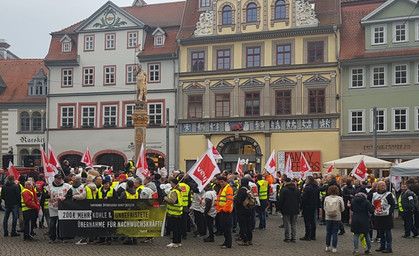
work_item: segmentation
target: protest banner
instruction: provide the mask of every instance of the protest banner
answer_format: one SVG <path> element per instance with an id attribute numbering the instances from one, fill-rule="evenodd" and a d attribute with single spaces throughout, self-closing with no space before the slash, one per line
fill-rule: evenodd
<path id="1" fill-rule="evenodd" d="M 95 237 L 99 236 L 108 237 L 162 237 L 165 224 L 166 205 L 161 205 L 155 200 L 142 199 L 134 200 L 127 200 L 109 199 L 107 200 L 65 200 L 59 203 L 59 208 L 58 215 L 60 223 L 60 231 L 63 237 L 73 237 L 77 236 L 84 237 Z"/>

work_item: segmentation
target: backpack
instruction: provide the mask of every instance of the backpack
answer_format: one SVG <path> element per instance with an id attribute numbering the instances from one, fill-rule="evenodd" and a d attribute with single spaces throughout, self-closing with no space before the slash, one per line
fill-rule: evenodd
<path id="1" fill-rule="evenodd" d="M 253 194 L 252 190 L 245 188 L 246 190 L 247 196 L 243 203 L 244 208 L 249 209 L 253 209 L 256 205 L 256 200 Z"/>
<path id="2" fill-rule="evenodd" d="M 334 197 L 330 197 L 330 196 L 325 200 L 324 205 L 324 209 L 327 216 L 332 217 L 337 217 L 340 213 L 341 215 L 340 204 L 340 197 L 338 196 Z"/>
<path id="3" fill-rule="evenodd" d="M 372 198 L 374 209 L 375 207 L 374 214 L 376 216 L 386 216 L 390 215 L 390 205 L 387 200 L 387 196 L 391 193 L 389 192 L 387 192 L 381 195 L 376 192 L 373 195 L 373 200 Z"/>

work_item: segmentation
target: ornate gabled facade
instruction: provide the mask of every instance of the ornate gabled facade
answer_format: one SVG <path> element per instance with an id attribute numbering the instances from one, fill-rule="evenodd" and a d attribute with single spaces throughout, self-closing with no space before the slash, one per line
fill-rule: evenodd
<path id="1" fill-rule="evenodd" d="M 48 97 L 48 142 L 52 145 L 60 160 L 69 159 L 72 165 L 78 165 L 85 148 L 89 147 L 94 163 L 112 165 L 117 170 L 122 169 L 124 164 L 134 156 L 134 129 L 131 116 L 134 109 L 136 93 L 136 79 L 135 72 L 139 60 L 148 77 L 148 113 L 150 117 L 147 133 L 146 153 L 161 166 L 165 165 L 174 166 L 176 161 L 174 142 L 169 147 L 165 137 L 166 129 L 166 109 L 169 109 L 170 117 L 168 121 L 170 128 L 168 134 L 172 140 L 175 136 L 176 77 L 177 55 L 178 46 L 175 40 L 180 24 L 184 3 L 178 2 L 148 5 L 140 0 L 127 7 L 119 7 L 109 1 L 101 7 L 88 18 L 60 31 L 53 32 L 49 52 L 44 61 L 50 70 L 50 80 L 51 86 Z"/>
<path id="2" fill-rule="evenodd" d="M 47 70 L 42 60 L 38 59 L 8 59 L 6 60 L 0 60 L 0 155 L 2 155 L 0 166 L 4 168 L 8 166 L 8 162 L 12 161 L 15 166 L 23 166 L 27 167 L 40 166 L 40 154 L 39 145 L 45 143 L 46 113 L 46 97 L 48 85 L 47 76 Z"/>
<path id="3" fill-rule="evenodd" d="M 330 160 L 338 157 L 339 115 L 337 107 L 339 102 L 339 84 L 337 60 L 339 52 L 340 1 L 334 0 L 311 1 L 301 0 L 252 0 L 242 1 L 220 0 L 216 1 L 194 0 L 187 0 L 183 19 L 178 38 L 180 49 L 179 98 L 180 168 L 187 170 L 206 147 L 206 139 L 210 139 L 224 157 L 220 163 L 220 168 L 234 170 L 238 156 L 250 159 L 248 169 L 262 171 L 265 161 L 273 150 L 279 152 L 277 156 L 279 169 L 284 163 L 285 152 L 298 151 L 315 151 L 319 160 Z M 321 171 L 319 162 L 311 162 L 314 171 Z M 294 164 L 294 171 L 298 171 L 298 158 Z"/>
<path id="4" fill-rule="evenodd" d="M 347 156 L 360 153 L 374 156 L 373 127 L 373 109 L 376 108 L 377 142 L 377 156 L 391 161 L 411 159 L 419 155 L 419 102 L 417 98 L 419 91 L 418 85 L 419 65 L 418 61 L 419 53 L 419 10 L 417 6 L 417 1 L 405 0 L 389 0 L 387 1 L 363 1 L 342 4 L 342 15 L 343 19 L 340 62 L 342 67 L 342 129 L 341 156 Z"/>

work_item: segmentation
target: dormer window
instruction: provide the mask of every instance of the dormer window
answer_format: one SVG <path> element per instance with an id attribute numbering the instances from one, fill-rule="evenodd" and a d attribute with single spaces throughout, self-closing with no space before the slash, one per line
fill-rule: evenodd
<path id="1" fill-rule="evenodd" d="M 43 96 L 47 95 L 47 77 L 42 68 L 41 68 L 38 72 L 33 78 L 32 80 L 28 82 L 28 96 Z"/>
<path id="2" fill-rule="evenodd" d="M 62 51 L 63 53 L 67 53 L 71 52 L 71 48 L 72 44 L 71 45 L 72 40 L 71 39 L 68 35 L 64 35 L 60 41 L 62 45 Z"/>
<path id="3" fill-rule="evenodd" d="M 162 35 L 159 35 L 155 36 L 155 45 L 158 46 L 162 46 L 163 44 L 163 37 Z"/>
<path id="4" fill-rule="evenodd" d="M 210 0 L 201 0 L 200 3 L 201 7 L 200 5 L 201 8 L 210 7 Z"/>
<path id="5" fill-rule="evenodd" d="M 163 46 L 165 42 L 166 36 L 166 32 L 165 34 L 164 30 L 159 27 L 151 34 L 154 36 L 154 46 Z"/>

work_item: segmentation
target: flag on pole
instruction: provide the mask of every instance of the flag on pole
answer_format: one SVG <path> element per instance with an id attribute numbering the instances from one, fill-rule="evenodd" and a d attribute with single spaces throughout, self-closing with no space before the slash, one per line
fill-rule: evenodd
<path id="1" fill-rule="evenodd" d="M 12 174 L 13 175 L 15 176 L 15 180 L 19 180 L 20 174 L 18 171 L 14 166 L 10 160 L 9 163 L 8 170 L 7 174 L 8 176 Z M 23 184 L 22 184 L 23 186 L 25 185 Z"/>
<path id="2" fill-rule="evenodd" d="M 365 181 L 367 177 L 367 169 L 365 164 L 364 157 L 362 157 L 357 164 L 353 169 L 351 172 L 357 179 L 361 181 Z"/>
<path id="3" fill-rule="evenodd" d="M 240 158 L 239 156 L 238 161 L 236 166 L 236 170 L 235 172 L 240 174 L 241 175 L 245 174 L 243 172 L 242 164 L 241 166 L 240 162 Z"/>
<path id="4" fill-rule="evenodd" d="M 51 184 L 54 180 L 55 173 L 56 174 L 58 174 L 58 170 L 55 168 L 53 168 L 53 165 L 49 163 L 46 153 L 45 154 L 43 147 L 42 149 L 42 146 L 40 147 L 42 164 L 43 168 L 45 177 L 48 183 Z"/>
<path id="5" fill-rule="evenodd" d="M 274 150 L 273 150 L 269 158 L 266 163 L 264 168 L 272 175 L 274 175 L 276 172 L 276 167 L 275 154 Z"/>
<path id="6" fill-rule="evenodd" d="M 113 169 L 111 165 L 108 170 L 108 175 L 112 175 Z"/>
<path id="7" fill-rule="evenodd" d="M 288 155 L 288 156 L 285 167 L 284 172 L 287 176 L 287 177 L 291 179 L 295 176 L 293 176 L 292 163 L 290 155 Z"/>
<path id="8" fill-rule="evenodd" d="M 83 155 L 81 161 L 81 162 L 86 164 L 86 167 L 90 167 L 93 168 L 93 164 L 89 149 L 87 147 L 86 150 Z"/>
<path id="9" fill-rule="evenodd" d="M 223 157 L 221 155 L 216 149 L 209 139 L 207 140 L 208 142 L 208 148 L 210 148 L 212 153 L 214 157 L 214 159 L 223 159 Z"/>
<path id="10" fill-rule="evenodd" d="M 301 176 L 304 180 L 305 178 L 306 172 L 310 172 L 311 170 L 311 168 L 302 151 L 301 153 L 300 162 L 300 166 Z"/>
<path id="11" fill-rule="evenodd" d="M 394 185 L 395 190 L 398 191 L 400 190 L 401 184 L 401 176 L 395 176 L 391 175 L 390 180 L 391 178 L 391 183 L 395 184 Z M 395 164 L 396 165 L 400 164 L 399 163 L 398 159 L 396 159 Z"/>
<path id="12" fill-rule="evenodd" d="M 193 180 L 197 183 L 199 191 L 201 192 L 204 188 L 211 180 L 216 174 L 220 173 L 220 171 L 217 165 L 212 152 L 212 149 L 209 148 L 199 160 L 187 173 Z"/>
<path id="13" fill-rule="evenodd" d="M 49 163 L 53 165 L 55 168 L 60 169 L 61 169 L 61 166 L 53 151 L 51 146 L 50 145 L 49 143 L 48 145 L 48 159 Z"/>
<path id="14" fill-rule="evenodd" d="M 146 159 L 145 152 L 143 144 L 142 143 L 139 155 L 137 159 L 136 168 L 136 175 L 143 178 L 148 177 L 150 174 L 150 170 L 149 172 L 148 165 Z"/>
<path id="15" fill-rule="evenodd" d="M 327 174 L 331 173 L 334 166 L 334 162 L 328 169 L 327 172 Z"/>

